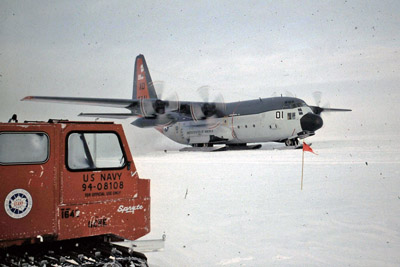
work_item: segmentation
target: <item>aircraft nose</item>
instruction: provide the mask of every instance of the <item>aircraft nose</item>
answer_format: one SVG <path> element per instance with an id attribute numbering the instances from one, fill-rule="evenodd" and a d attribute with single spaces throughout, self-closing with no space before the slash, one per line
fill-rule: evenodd
<path id="1" fill-rule="evenodd" d="M 307 114 L 303 116 L 300 120 L 301 126 L 303 130 L 306 130 L 314 132 L 315 131 L 319 129 L 323 126 L 323 122 L 322 118 L 318 115 L 311 113 L 307 113 Z"/>

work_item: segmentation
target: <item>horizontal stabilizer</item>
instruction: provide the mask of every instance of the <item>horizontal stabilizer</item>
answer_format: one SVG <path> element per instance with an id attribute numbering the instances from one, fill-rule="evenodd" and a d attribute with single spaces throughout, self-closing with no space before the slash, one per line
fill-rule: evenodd
<path id="1" fill-rule="evenodd" d="M 130 113 L 81 113 L 77 116 L 88 117 L 104 118 L 117 119 L 124 119 L 129 118 L 135 116 Z"/>

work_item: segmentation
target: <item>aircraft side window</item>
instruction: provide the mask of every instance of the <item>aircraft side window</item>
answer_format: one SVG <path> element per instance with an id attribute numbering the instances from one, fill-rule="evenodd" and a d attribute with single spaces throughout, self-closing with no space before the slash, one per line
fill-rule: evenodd
<path id="1" fill-rule="evenodd" d="M 25 164 L 40 164 L 46 162 L 49 156 L 49 139 L 48 135 L 42 132 L 28 132 L 24 133 L 18 132 L 2 132 L 0 135 L 0 165 Z"/>
<path id="2" fill-rule="evenodd" d="M 296 119 L 296 113 L 294 112 L 289 112 L 291 113 L 287 113 L 287 118 L 288 120 L 292 120 Z"/>
<path id="3" fill-rule="evenodd" d="M 125 164 L 125 156 L 118 136 L 114 133 L 86 133 L 79 132 L 75 133 L 71 133 L 68 137 L 67 154 L 67 165 L 70 170 L 86 170 L 117 168 L 115 169 L 122 168 Z"/>
<path id="4" fill-rule="evenodd" d="M 303 115 L 303 112 L 301 108 L 298 108 L 299 115 Z"/>

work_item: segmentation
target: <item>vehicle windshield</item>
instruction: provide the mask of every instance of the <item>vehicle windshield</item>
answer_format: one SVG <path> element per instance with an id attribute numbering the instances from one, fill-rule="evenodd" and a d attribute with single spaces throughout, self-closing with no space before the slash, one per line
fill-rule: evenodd
<path id="1" fill-rule="evenodd" d="M 92 170 L 95 169 L 120 168 L 125 165 L 125 158 L 118 136 L 114 133 L 87 133 L 77 132 L 69 135 L 68 138 L 67 164 L 69 168 L 73 170 L 88 169 Z"/>

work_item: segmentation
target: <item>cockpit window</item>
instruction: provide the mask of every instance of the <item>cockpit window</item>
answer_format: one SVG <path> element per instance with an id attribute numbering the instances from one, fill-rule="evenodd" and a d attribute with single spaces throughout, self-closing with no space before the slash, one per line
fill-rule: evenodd
<path id="1" fill-rule="evenodd" d="M 286 109 L 290 109 L 306 106 L 305 102 L 300 100 L 288 100 L 284 102 L 283 108 Z"/>

